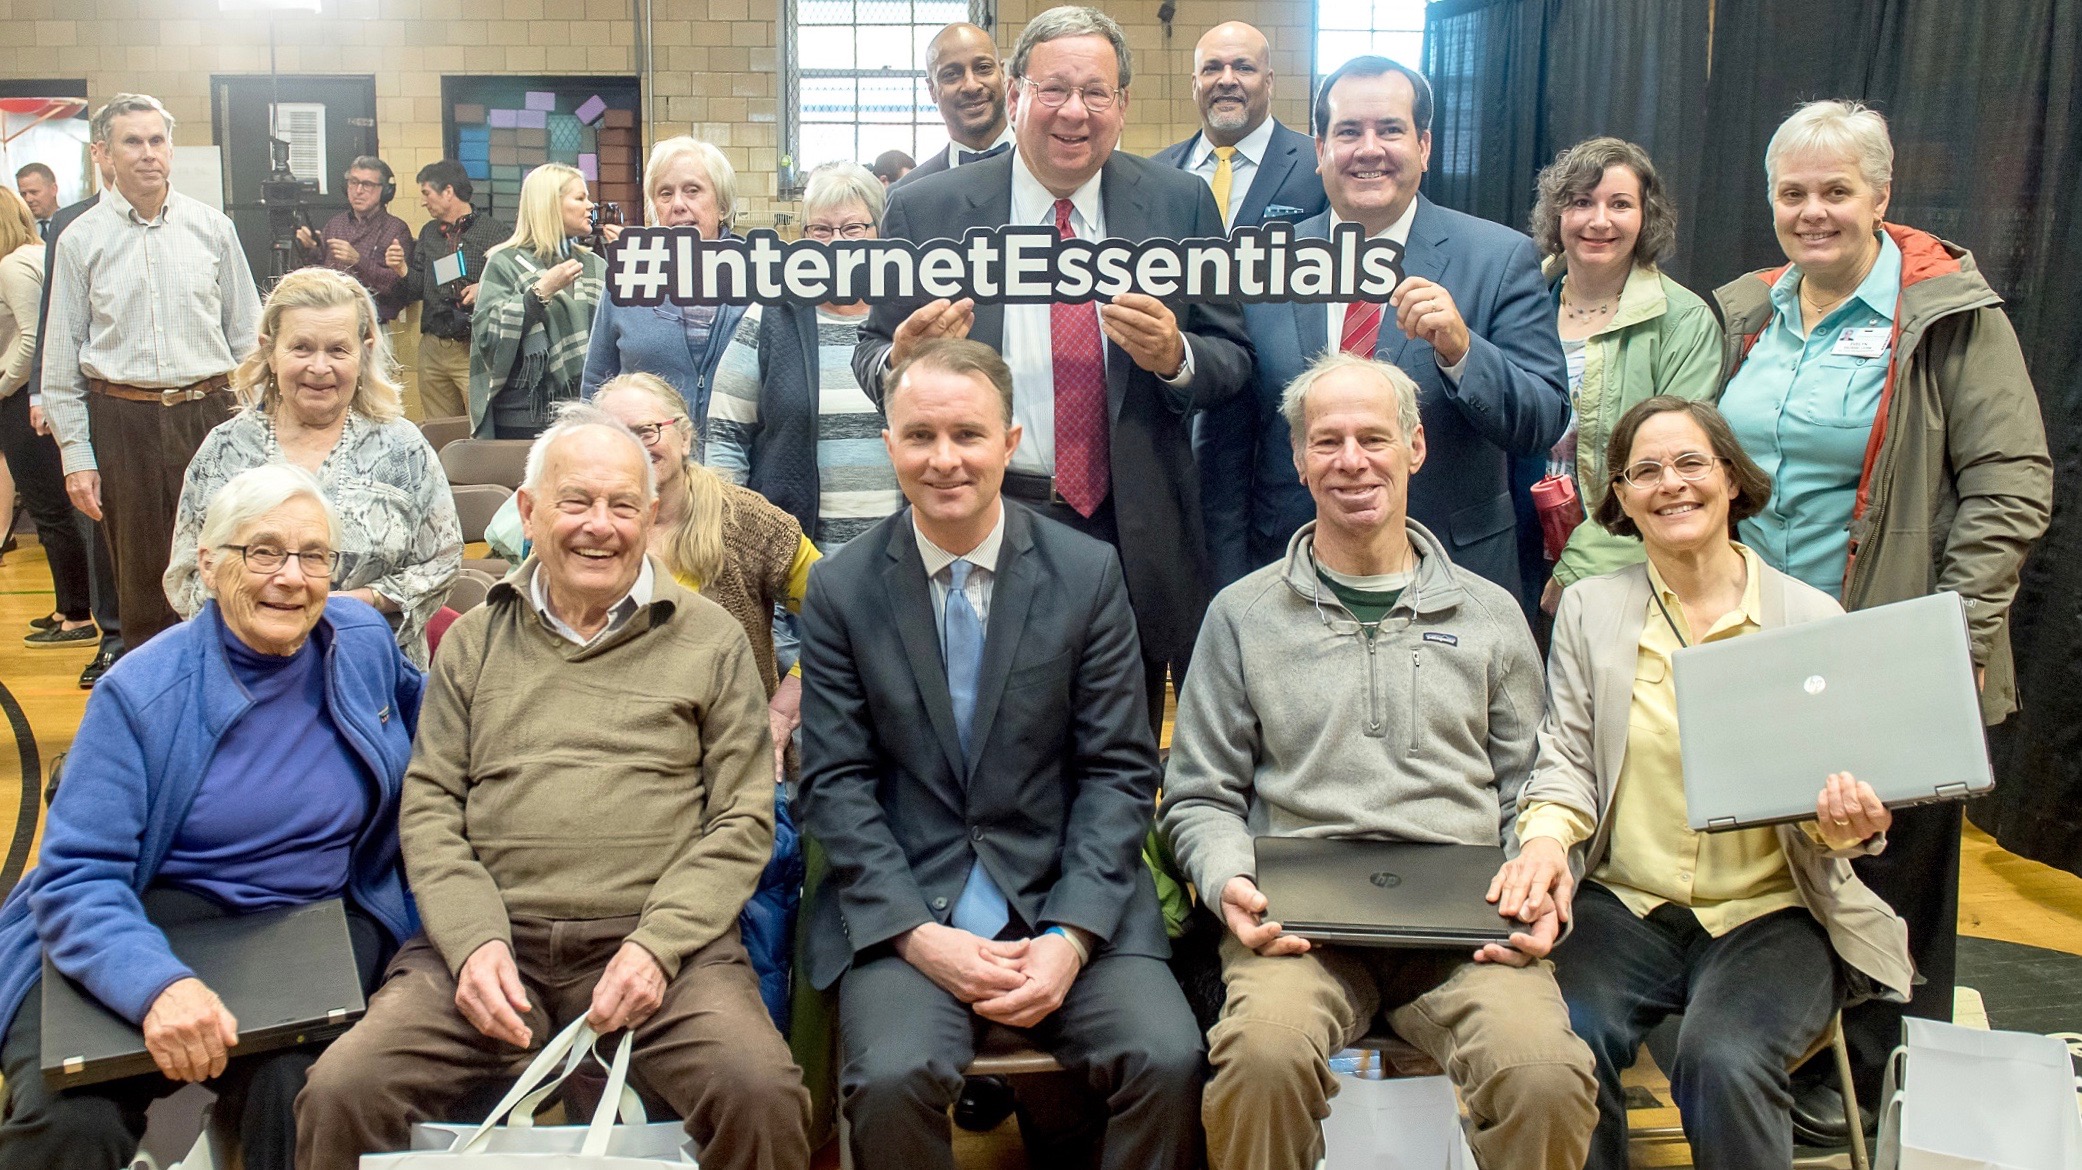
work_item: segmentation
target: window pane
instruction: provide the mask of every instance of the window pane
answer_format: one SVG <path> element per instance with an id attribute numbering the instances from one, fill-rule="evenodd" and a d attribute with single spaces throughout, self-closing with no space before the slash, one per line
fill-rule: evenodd
<path id="1" fill-rule="evenodd" d="M 915 124 L 894 125 L 864 124 L 858 128 L 859 161 L 870 162 L 882 153 L 892 149 L 902 151 L 917 161 L 917 128 Z"/>
<path id="2" fill-rule="evenodd" d="M 800 101 L 801 115 L 804 122 L 854 121 L 857 116 L 856 82 L 851 78 L 803 78 L 800 83 Z"/>
<path id="3" fill-rule="evenodd" d="M 844 24 L 854 21 L 854 5 L 852 0 L 796 0 L 798 23 L 806 25 L 813 24 Z"/>
<path id="4" fill-rule="evenodd" d="M 894 78 L 864 76 L 860 78 L 859 118 L 864 122 L 890 122 L 911 123 L 915 121 L 922 97 L 916 76 L 907 75 Z"/>
<path id="5" fill-rule="evenodd" d="M 1354 57 L 1368 53 L 1386 56 L 1413 68 L 1421 67 L 1425 8 L 1431 0 L 1318 0 L 1316 74 L 1318 80 Z"/>
<path id="6" fill-rule="evenodd" d="M 922 69 L 922 64 L 911 59 L 916 40 L 909 25 L 865 25 L 858 28 L 859 59 L 863 69 Z"/>
<path id="7" fill-rule="evenodd" d="M 802 148 L 798 157 L 798 172 L 805 174 L 815 166 L 834 161 L 859 161 L 860 156 L 856 148 L 856 128 L 851 122 L 844 124 L 806 124 L 801 127 Z"/>
<path id="8" fill-rule="evenodd" d="M 855 40 L 852 27 L 807 29 L 799 48 L 798 67 L 805 70 L 852 70 L 856 67 Z"/>

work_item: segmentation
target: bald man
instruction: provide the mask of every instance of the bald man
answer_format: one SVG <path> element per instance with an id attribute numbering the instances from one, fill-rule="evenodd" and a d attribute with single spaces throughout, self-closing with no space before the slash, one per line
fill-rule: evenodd
<path id="1" fill-rule="evenodd" d="M 1242 22 L 1227 22 L 1207 31 L 1195 46 L 1192 92 L 1201 114 L 1201 131 L 1155 155 L 1156 162 L 1192 172 L 1209 183 L 1229 229 L 1277 221 L 1297 222 L 1321 213 L 1327 205 L 1310 137 L 1285 127 L 1269 115 L 1275 77 L 1267 38 L 1257 28 Z"/>
<path id="2" fill-rule="evenodd" d="M 1013 149 L 1013 134 L 1007 114 L 1007 74 L 990 33 L 971 23 L 952 23 L 943 28 L 928 45 L 926 85 L 929 96 L 940 111 L 950 139 L 946 148 L 923 157 L 916 167 L 890 186 L 896 187 Z"/>

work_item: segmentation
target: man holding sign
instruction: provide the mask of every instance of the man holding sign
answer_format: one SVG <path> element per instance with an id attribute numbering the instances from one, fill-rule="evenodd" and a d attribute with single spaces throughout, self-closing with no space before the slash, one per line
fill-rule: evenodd
<path id="1" fill-rule="evenodd" d="M 1186 662 L 1208 601 L 1212 576 L 1205 550 L 1187 421 L 1189 412 L 1235 396 L 1246 384 L 1253 360 L 1238 307 L 1228 300 L 1186 302 L 1127 292 L 1104 304 L 990 305 L 916 297 L 879 302 L 868 317 L 854 364 L 861 383 L 879 402 L 888 376 L 923 340 L 971 336 L 1000 351 L 1013 371 L 1015 417 L 1027 437 L 1012 457 L 1004 494 L 1119 548 L 1152 695 L 1151 719 L 1160 720 L 1166 664 Z M 1115 150 L 1127 114 L 1131 59 L 1123 32 L 1097 9 L 1065 6 L 1046 11 L 1028 24 L 1013 53 L 1011 103 L 1017 150 L 906 184 L 892 193 L 882 235 L 895 239 L 960 238 L 968 229 L 1044 223 L 1079 239 L 1183 239 L 1224 235 L 1222 218 L 1206 185 L 1193 176 Z"/>
<path id="2" fill-rule="evenodd" d="M 1218 579 L 1225 584 L 1281 558 L 1294 531 L 1316 515 L 1313 500 L 1294 472 L 1287 427 L 1278 414 L 1282 390 L 1315 359 L 1336 349 L 1396 364 L 1416 382 L 1433 470 L 1411 486 L 1410 515 L 1437 536 L 1456 564 L 1521 593 L 1509 475 L 1512 456 L 1544 451 L 1561 437 L 1569 415 L 1565 362 L 1534 248 L 1520 232 L 1437 206 L 1417 193 L 1431 153 L 1431 89 L 1421 74 L 1383 58 L 1363 55 L 1332 73 L 1318 91 L 1314 112 L 1317 167 L 1330 203 L 1328 212 L 1296 225 L 1301 236 L 1328 236 L 1343 222 L 1405 244 L 1402 282 L 1385 303 L 1360 300 L 1337 305 L 1258 303 L 1245 310 L 1250 334 L 1258 342 L 1256 390 L 1210 412 L 1198 429 L 1202 485 Z"/>

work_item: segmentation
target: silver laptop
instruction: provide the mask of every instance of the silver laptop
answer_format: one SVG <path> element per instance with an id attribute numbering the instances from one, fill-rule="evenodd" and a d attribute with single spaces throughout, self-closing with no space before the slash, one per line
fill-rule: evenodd
<path id="1" fill-rule="evenodd" d="M 1679 650 L 1672 657 L 1689 825 L 1697 832 L 1810 819 L 1828 774 L 1843 770 L 1870 784 L 1889 808 L 1966 797 L 1990 791 L 1993 780 L 1980 714 L 1963 603 L 1956 593 L 1943 593 Z"/>
<path id="2" fill-rule="evenodd" d="M 1489 885 L 1506 858 L 1501 847 L 1264 836 L 1255 839 L 1257 884 L 1268 900 L 1267 919 L 1279 921 L 1284 932 L 1314 941 L 1385 947 L 1475 947 L 1490 942 L 1506 943 L 1515 926 L 1484 899 Z"/>

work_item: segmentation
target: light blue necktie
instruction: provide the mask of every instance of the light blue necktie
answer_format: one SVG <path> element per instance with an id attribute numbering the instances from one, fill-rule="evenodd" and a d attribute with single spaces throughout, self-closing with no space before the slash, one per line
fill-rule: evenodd
<path id="1" fill-rule="evenodd" d="M 968 757 L 984 643 L 984 627 L 964 588 L 974 565 L 965 559 L 957 559 L 949 565 L 949 588 L 945 606 L 944 639 L 948 687 L 964 762 Z M 953 926 L 987 939 L 996 937 L 1010 918 L 1006 898 L 980 863 L 973 864 L 951 916 Z"/>

